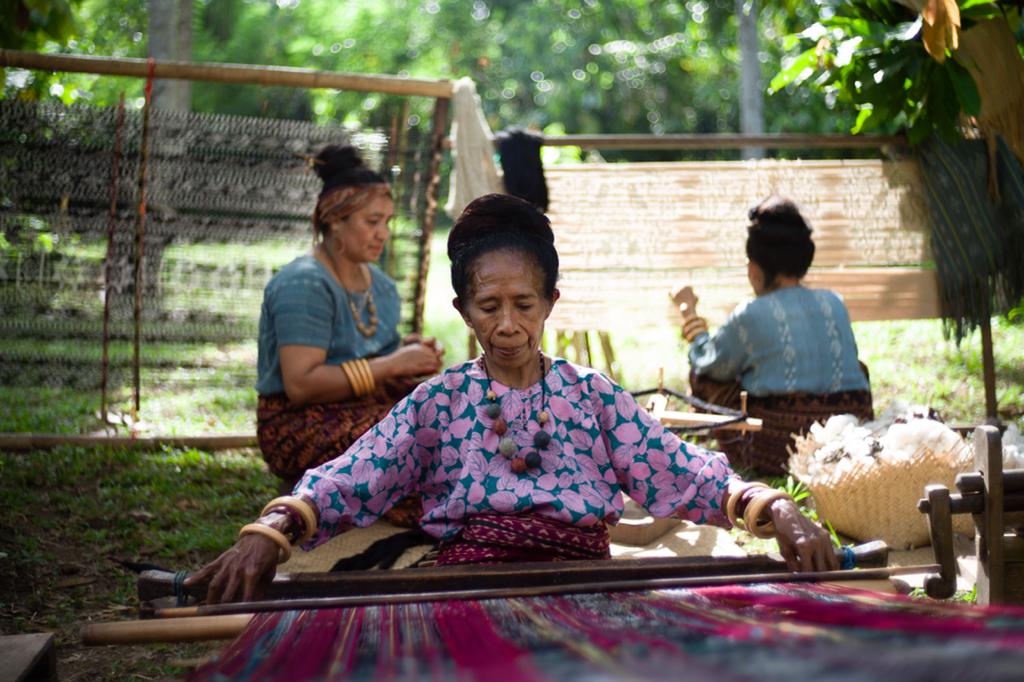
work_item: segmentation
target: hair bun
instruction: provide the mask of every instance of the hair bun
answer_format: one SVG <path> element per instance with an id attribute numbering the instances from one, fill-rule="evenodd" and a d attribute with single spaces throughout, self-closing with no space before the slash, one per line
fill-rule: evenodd
<path id="1" fill-rule="evenodd" d="M 504 194 L 490 194 L 479 197 L 468 204 L 449 233 L 448 247 L 449 257 L 454 257 L 477 240 L 483 239 L 492 234 L 513 230 L 518 232 L 525 238 L 541 244 L 554 245 L 554 235 L 547 217 L 534 205 L 520 198 Z"/>
<path id="2" fill-rule="evenodd" d="M 344 184 L 346 179 L 357 175 L 359 171 L 367 169 L 359 152 L 353 145 L 328 145 L 317 154 L 313 166 L 314 170 L 324 183 L 325 186 L 331 185 Z"/>
<path id="3" fill-rule="evenodd" d="M 810 240 L 812 231 L 800 212 L 798 207 L 792 200 L 772 195 L 747 213 L 751 223 L 748 229 L 749 234 L 756 235 L 763 243 L 781 246 L 803 244 Z"/>

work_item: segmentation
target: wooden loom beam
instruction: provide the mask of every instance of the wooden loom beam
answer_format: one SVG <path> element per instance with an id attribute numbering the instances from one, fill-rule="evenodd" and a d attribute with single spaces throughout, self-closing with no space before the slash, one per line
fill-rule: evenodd
<path id="1" fill-rule="evenodd" d="M 240 633 L 255 613 L 326 608 L 344 608 L 469 599 L 521 598 L 561 594 L 668 589 L 719 585 L 776 582 L 804 582 L 869 580 L 937 569 L 935 565 L 915 566 L 801 573 L 781 572 L 709 576 L 670 577 L 647 580 L 623 579 L 609 581 L 546 585 L 530 587 L 502 587 L 490 589 L 455 589 L 424 592 L 357 594 L 337 597 L 288 599 L 223 604 L 193 607 L 158 609 L 152 613 L 157 617 L 152 620 L 89 624 L 81 630 L 83 644 L 125 644 L 231 638 Z"/>
<path id="2" fill-rule="evenodd" d="M 678 134 L 656 135 L 631 134 L 593 135 L 565 135 L 543 137 L 544 146 L 576 146 L 595 149 L 618 149 L 641 150 L 683 149 L 696 150 L 719 149 L 741 149 L 753 147 L 812 149 L 847 149 L 858 148 L 877 149 L 892 146 L 905 146 L 907 142 L 905 136 L 783 133 L 771 134 Z"/>
<path id="3" fill-rule="evenodd" d="M 423 592 L 358 594 L 344 596 L 257 601 L 156 609 L 152 615 L 162 618 L 236 615 L 277 611 L 385 605 L 434 601 L 516 598 L 600 592 L 641 591 L 738 584 L 870 580 L 933 571 L 939 568 L 933 564 L 926 565 L 795 573 L 791 571 L 762 573 L 729 574 L 714 576 L 705 575 L 643 579 L 622 578 L 604 581 L 543 585 L 524 587 L 517 586 L 482 589 L 458 589 Z"/>
<path id="4" fill-rule="evenodd" d="M 298 573 L 278 575 L 266 590 L 267 597 L 277 599 L 435 592 L 458 590 L 486 590 L 506 588 L 543 588 L 556 586 L 593 584 L 626 579 L 645 580 L 691 577 L 713 577 L 727 575 L 777 573 L 786 571 L 785 562 L 769 556 L 744 557 L 675 557 L 617 560 L 583 560 L 556 562 L 532 562 L 513 564 L 454 566 L 389 570 L 350 571 L 335 573 Z M 147 602 L 175 595 L 174 574 L 166 571 L 144 571 L 137 579 L 139 602 Z M 889 548 L 885 543 L 873 542 L 859 545 L 853 549 L 857 567 L 863 568 L 886 566 Z M 184 595 L 197 599 L 205 597 L 205 586 L 184 587 Z"/>

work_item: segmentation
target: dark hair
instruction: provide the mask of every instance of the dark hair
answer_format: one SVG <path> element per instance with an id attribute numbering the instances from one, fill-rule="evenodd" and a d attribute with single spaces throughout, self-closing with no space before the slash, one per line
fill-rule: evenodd
<path id="1" fill-rule="evenodd" d="M 447 248 L 450 261 L 452 286 L 460 301 L 465 299 L 473 266 L 482 255 L 495 251 L 510 250 L 521 252 L 534 260 L 543 273 L 543 295 L 548 301 L 553 300 L 559 265 L 558 255 L 554 245 L 554 235 L 547 217 L 531 203 L 510 195 L 490 194 L 478 198 L 468 204 L 453 226 L 449 235 Z"/>
<path id="2" fill-rule="evenodd" d="M 366 166 L 358 150 L 352 145 L 327 145 L 313 158 L 312 165 L 314 172 L 319 176 L 323 183 L 318 202 L 329 192 L 340 187 L 368 184 L 382 184 L 388 182 L 381 174 Z M 315 218 L 316 229 L 325 234 L 329 226 Z"/>
<path id="3" fill-rule="evenodd" d="M 748 215 L 750 222 L 746 247 L 747 257 L 761 268 L 764 273 L 766 286 L 770 287 L 780 274 L 802 279 L 809 268 L 815 254 L 815 246 L 811 236 L 811 229 L 792 200 L 772 195 L 750 210 Z"/>
<path id="4" fill-rule="evenodd" d="M 366 166 L 358 150 L 350 145 L 327 145 L 314 158 L 313 169 L 323 182 L 321 194 L 336 187 L 363 184 L 385 183 L 386 181 L 382 175 Z"/>

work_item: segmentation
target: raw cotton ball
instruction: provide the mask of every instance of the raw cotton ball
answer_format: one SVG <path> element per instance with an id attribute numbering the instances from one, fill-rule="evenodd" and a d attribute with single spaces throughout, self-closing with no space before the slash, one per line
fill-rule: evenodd
<path id="1" fill-rule="evenodd" d="M 882 539 L 898 549 L 928 544 L 927 523 L 915 506 L 926 485 L 936 483 L 952 487 L 956 474 L 966 469 L 972 458 L 969 445 L 958 434 L 940 422 L 921 417 L 930 413 L 926 407 L 901 404 L 889 408 L 875 421 L 860 424 L 850 415 L 834 416 L 824 423 L 812 426 L 808 434 L 795 437 L 795 450 L 789 460 L 789 472 L 808 487 L 820 517 L 829 521 L 838 532 L 858 540 Z M 970 519 L 965 517 L 956 532 L 969 532 Z"/>

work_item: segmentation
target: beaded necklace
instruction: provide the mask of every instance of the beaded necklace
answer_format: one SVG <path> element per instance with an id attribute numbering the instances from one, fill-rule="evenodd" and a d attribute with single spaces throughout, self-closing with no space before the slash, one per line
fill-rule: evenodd
<path id="1" fill-rule="evenodd" d="M 364 301 L 364 305 L 357 307 L 353 301 L 351 292 L 346 288 L 345 290 L 347 302 L 356 327 L 360 334 L 366 337 L 370 337 L 374 335 L 377 329 L 379 320 L 376 314 L 376 308 L 373 298 L 371 288 L 367 289 Z M 364 325 L 362 321 L 362 308 L 365 308 L 369 316 L 368 324 Z"/>
<path id="2" fill-rule="evenodd" d="M 538 359 L 541 376 L 541 408 L 537 414 L 538 428 L 533 437 L 533 444 L 536 449 L 522 452 L 511 436 L 507 435 L 509 425 L 501 415 L 501 406 L 492 385 L 493 381 L 490 376 L 485 357 L 483 360 L 484 370 L 488 380 L 488 388 L 486 397 L 489 402 L 485 409 L 485 414 L 493 420 L 492 429 L 499 438 L 498 451 L 503 457 L 510 460 L 513 472 L 520 474 L 539 467 L 542 461 L 539 451 L 548 447 L 552 439 L 551 434 L 544 430 L 544 426 L 549 420 L 549 414 L 546 408 L 546 384 L 544 356 L 538 350 Z"/>
<path id="3" fill-rule="evenodd" d="M 327 265 L 344 292 L 346 300 L 357 330 L 361 335 L 367 338 L 371 337 L 376 333 L 379 321 L 372 293 L 372 274 L 368 276 L 369 282 L 363 304 L 357 307 L 353 300 L 353 295 L 344 284 L 326 247 L 321 244 Z M 362 320 L 362 312 L 365 308 L 368 315 L 368 323 L 364 324 Z M 361 273 L 363 266 L 359 266 Z"/>

